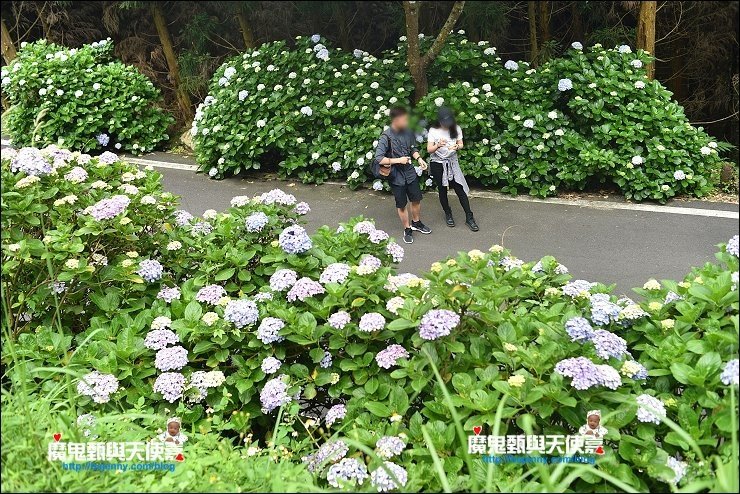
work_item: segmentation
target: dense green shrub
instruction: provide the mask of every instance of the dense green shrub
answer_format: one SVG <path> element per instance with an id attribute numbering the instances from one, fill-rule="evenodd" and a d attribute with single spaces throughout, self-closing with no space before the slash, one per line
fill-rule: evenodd
<path id="1" fill-rule="evenodd" d="M 150 80 L 133 67 L 113 59 L 113 43 L 109 39 L 70 49 L 43 40 L 23 45 L 16 59 L 2 69 L 2 89 L 12 106 L 4 116 L 4 125 L 16 146 L 43 146 L 52 144 L 82 151 L 111 149 L 129 151 L 137 154 L 153 150 L 158 143 L 168 139 L 166 132 L 173 119 L 157 106 L 162 96 Z"/>
<path id="2" fill-rule="evenodd" d="M 615 183 L 629 199 L 663 201 L 678 194 L 703 195 L 711 188 L 710 171 L 719 162 L 718 145 L 700 128 L 692 128 L 679 105 L 659 82 L 647 80 L 643 66 L 650 59 L 645 53 L 633 54 L 628 46 L 606 50 L 597 45 L 587 50 L 572 48 L 561 58 L 555 58 L 535 69 L 525 62 L 503 62 L 485 42 L 470 44 L 462 33 L 453 34 L 429 71 L 430 93 L 419 103 L 419 115 L 431 121 L 441 103 L 457 108 L 466 139 L 466 149 L 461 153 L 464 170 L 485 185 L 497 186 L 506 192 L 548 196 L 565 189 L 582 189 L 595 183 Z M 354 187 L 367 180 L 367 161 L 392 105 L 407 103 L 412 88 L 405 69 L 405 44 L 402 39 L 398 49 L 386 52 L 378 59 L 358 52 L 356 57 L 333 48 L 330 53 L 317 39 L 298 39 L 297 49 L 289 50 L 283 42 L 268 44 L 224 64 L 214 76 L 210 94 L 199 110 L 192 128 L 199 166 L 214 177 L 260 166 L 260 161 L 279 161 L 280 172 L 310 182 L 343 177 Z M 318 58 L 317 53 L 328 53 L 328 61 Z M 424 38 L 422 48 L 432 41 Z"/>
<path id="3" fill-rule="evenodd" d="M 53 148 L 2 153 L 3 316 L 12 344 L 2 348 L 12 394 L 42 386 L 51 389 L 49 378 L 66 371 L 70 384 L 61 408 L 104 417 L 131 411 L 148 428 L 152 418 L 177 413 L 195 439 L 216 435 L 245 443 L 245 454 L 306 461 L 323 487 L 327 471 L 310 452 L 330 440 L 343 439 L 350 448 L 349 456 L 378 475 L 379 457 L 370 454 L 381 436 L 394 436 L 405 445 L 392 461 L 408 471 L 407 490 L 438 490 L 447 481 L 457 490 L 479 485 L 486 464 L 467 454 L 466 432 L 478 425 L 501 433 L 570 434 L 584 423 L 587 410 L 602 409 L 606 452 L 595 468 L 570 479 L 565 486 L 580 491 L 596 491 L 605 476 L 642 491 L 663 489 L 674 480 L 697 486 L 726 475 L 734 454 L 738 344 L 737 235 L 718 254 L 719 262 L 694 270 L 682 283 L 650 280 L 639 292 L 642 302 L 612 297 L 608 286 L 571 279 L 566 269 L 549 256 L 535 263 L 520 261 L 498 245 L 485 252 L 474 250 L 434 264 L 426 276 L 398 275 L 390 262 L 401 258 L 403 250 L 367 220 L 358 218 L 336 228 L 324 227 L 310 238 L 295 222 L 309 207 L 278 189 L 252 198 L 235 196 L 228 212 L 206 211 L 201 219 L 176 209 L 173 197 L 161 192 L 158 175 L 123 164 L 109 153 L 94 158 Z M 525 473 L 522 465 L 507 465 L 490 480 L 501 490 L 535 490 L 546 479 L 541 471 L 525 485 L 512 481 Z M 91 393 L 84 385 L 93 370 L 110 376 L 119 389 Z M 637 406 L 648 395 L 666 415 Z M 570 375 L 576 358 L 586 371 Z"/>

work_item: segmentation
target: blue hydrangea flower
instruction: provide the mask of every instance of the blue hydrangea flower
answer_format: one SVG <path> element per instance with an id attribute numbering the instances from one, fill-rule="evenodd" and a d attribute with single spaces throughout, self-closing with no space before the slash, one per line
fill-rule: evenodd
<path id="1" fill-rule="evenodd" d="M 144 280 L 150 283 L 159 280 L 163 276 L 164 268 L 160 262 L 156 260 L 144 260 L 140 262 L 138 271 L 137 272 Z"/>
<path id="2" fill-rule="evenodd" d="M 721 381 L 727 386 L 738 386 L 739 382 L 739 359 L 733 359 L 726 364 L 720 377 Z"/>
<path id="3" fill-rule="evenodd" d="M 572 341 L 584 342 L 591 340 L 594 334 L 594 330 L 588 320 L 582 317 L 574 317 L 566 321 L 565 326 L 567 332 Z"/>
<path id="4" fill-rule="evenodd" d="M 432 309 L 422 316 L 419 326 L 419 333 L 422 338 L 428 340 L 435 340 L 441 337 L 449 335 L 452 329 L 458 326 L 460 322 L 460 316 L 452 311 L 444 309 Z"/>
<path id="5" fill-rule="evenodd" d="M 607 331 L 599 329 L 594 331 L 591 340 L 594 345 L 597 354 L 600 358 L 605 359 L 614 358 L 619 359 L 627 354 L 627 345 L 625 340 L 617 335 Z"/>
<path id="6" fill-rule="evenodd" d="M 643 394 L 635 398 L 638 406 L 637 417 L 640 422 L 645 422 L 657 424 L 661 424 L 661 419 L 666 417 L 666 412 L 665 407 L 661 400 L 647 394 Z"/>
<path id="7" fill-rule="evenodd" d="M 289 254 L 299 254 L 307 251 L 312 248 L 312 242 L 304 228 L 298 225 L 292 225 L 283 230 L 279 236 L 279 244 L 283 251 Z"/>
<path id="8" fill-rule="evenodd" d="M 244 327 L 256 323 L 259 317 L 259 313 L 256 305 L 253 301 L 246 299 L 230 300 L 226 306 L 224 312 L 224 320 L 233 323 L 236 327 L 240 329 Z"/>
<path id="9" fill-rule="evenodd" d="M 253 233 L 261 231 L 269 222 L 269 217 L 262 211 L 253 213 L 246 218 L 245 223 L 245 227 L 247 231 Z"/>

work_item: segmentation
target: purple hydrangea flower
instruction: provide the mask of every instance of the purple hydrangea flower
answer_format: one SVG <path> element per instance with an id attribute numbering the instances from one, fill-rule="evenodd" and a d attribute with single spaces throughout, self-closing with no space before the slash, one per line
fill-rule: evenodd
<path id="1" fill-rule="evenodd" d="M 378 258 L 372 255 L 367 255 L 363 256 L 358 265 L 357 272 L 362 275 L 371 274 L 378 270 L 382 265 L 382 261 Z"/>
<path id="2" fill-rule="evenodd" d="M 364 234 L 368 235 L 374 231 L 375 231 L 375 225 L 370 221 L 361 221 L 354 225 L 353 230 L 356 233 Z"/>
<path id="3" fill-rule="evenodd" d="M 392 257 L 394 263 L 399 263 L 403 261 L 404 255 L 404 250 L 402 246 L 395 242 L 389 242 L 386 247 L 386 253 Z"/>
<path id="4" fill-rule="evenodd" d="M 312 242 L 304 228 L 298 225 L 291 225 L 283 230 L 279 236 L 279 244 L 283 251 L 289 254 L 299 254 L 307 251 L 312 248 Z"/>
<path id="5" fill-rule="evenodd" d="M 389 234 L 382 230 L 376 229 L 370 233 L 368 237 L 371 243 L 378 244 L 385 241 L 389 240 Z"/>
<path id="6" fill-rule="evenodd" d="M 379 367 L 386 369 L 388 369 L 396 365 L 398 359 L 403 358 L 408 359 L 410 355 L 406 349 L 400 345 L 396 344 L 392 344 L 385 349 L 377 353 L 375 359 Z"/>
<path id="7" fill-rule="evenodd" d="M 325 351 L 324 355 L 321 360 L 319 364 L 321 368 L 330 368 L 333 362 L 333 358 L 332 354 L 328 351 Z"/>
<path id="8" fill-rule="evenodd" d="M 571 80 L 567 78 L 563 78 L 565 79 L 560 79 L 558 82 L 558 90 L 562 92 L 572 89 L 573 85 Z"/>
<path id="9" fill-rule="evenodd" d="M 308 203 L 304 202 L 299 202 L 299 203 L 295 205 L 294 210 L 295 213 L 299 215 L 304 215 L 310 212 L 310 207 Z"/>
<path id="10" fill-rule="evenodd" d="M 271 290 L 276 291 L 284 291 L 291 287 L 296 283 L 298 276 L 296 272 L 290 269 L 280 269 L 271 276 L 269 282 Z"/>
<path id="11" fill-rule="evenodd" d="M 331 466 L 328 470 L 326 478 L 328 483 L 333 487 L 338 488 L 350 486 L 362 485 L 369 476 L 365 464 L 354 458 L 344 458 L 338 463 Z"/>
<path id="12" fill-rule="evenodd" d="M 671 303 L 676 302 L 683 299 L 680 295 L 672 291 L 669 291 L 666 295 L 664 302 L 664 304 L 668 304 Z"/>
<path id="13" fill-rule="evenodd" d="M 378 456 L 385 459 L 389 459 L 395 456 L 400 455 L 405 448 L 406 444 L 400 437 L 394 436 L 382 436 L 376 443 L 376 449 Z"/>
<path id="14" fill-rule="evenodd" d="M 122 214 L 130 203 L 129 197 L 125 195 L 115 195 L 110 198 L 101 200 L 89 207 L 88 212 L 94 218 L 99 221 L 110 219 Z"/>
<path id="15" fill-rule="evenodd" d="M 222 286 L 215 284 L 211 284 L 200 288 L 195 297 L 195 301 L 201 302 L 208 303 L 212 305 L 216 305 L 222 297 L 226 296 L 226 290 Z"/>
<path id="16" fill-rule="evenodd" d="M 106 403 L 110 400 L 110 395 L 116 392 L 119 388 L 119 382 L 112 374 L 104 374 L 97 371 L 92 371 L 81 378 L 77 385 L 77 392 L 83 395 L 90 397 L 94 402 L 99 404 Z"/>
<path id="17" fill-rule="evenodd" d="M 173 214 L 177 226 L 184 226 L 190 223 L 190 221 L 194 219 L 193 215 L 187 211 L 183 210 L 176 210 Z"/>
<path id="18" fill-rule="evenodd" d="M 11 171 L 14 173 L 20 171 L 30 176 L 42 176 L 50 174 L 53 170 L 53 167 L 39 149 L 30 147 L 24 147 L 19 150 L 11 160 Z"/>
<path id="19" fill-rule="evenodd" d="M 80 183 L 84 181 L 88 178 L 88 174 L 86 170 L 78 166 L 72 168 L 69 172 L 64 175 L 65 180 L 74 183 Z"/>
<path id="20" fill-rule="evenodd" d="M 596 286 L 596 283 L 589 282 L 585 280 L 579 280 L 575 280 L 568 283 L 563 286 L 562 290 L 564 294 L 569 296 L 572 298 L 578 297 L 582 293 L 588 293 L 592 288 Z"/>
<path id="21" fill-rule="evenodd" d="M 104 133 L 101 133 L 96 136 L 96 139 L 99 144 L 99 145 L 104 147 L 108 145 L 110 139 L 108 135 Z"/>
<path id="22" fill-rule="evenodd" d="M 317 295 L 325 293 L 324 287 L 319 283 L 307 277 L 303 277 L 294 284 L 288 292 L 287 299 L 290 302 L 294 302 L 297 300 L 304 301 L 308 298 Z"/>
<path id="23" fill-rule="evenodd" d="M 627 345 L 625 340 L 617 335 L 604 330 L 595 330 L 592 336 L 591 340 L 596 350 L 598 356 L 603 359 L 616 358 L 618 359 L 627 354 Z"/>
<path id="24" fill-rule="evenodd" d="M 179 288 L 175 286 L 176 287 L 162 287 L 158 293 L 156 298 L 163 300 L 167 303 L 171 303 L 174 300 L 179 300 L 181 296 L 181 292 Z"/>
<path id="25" fill-rule="evenodd" d="M 727 362 L 721 374 L 720 379 L 725 386 L 736 386 L 740 383 L 739 376 L 739 359 L 734 359 Z"/>
<path id="26" fill-rule="evenodd" d="M 160 350 L 168 346 L 168 345 L 178 343 L 180 340 L 176 333 L 168 329 L 156 329 L 148 332 L 144 341 L 144 346 L 152 350 Z"/>
<path id="27" fill-rule="evenodd" d="M 638 406 L 637 417 L 640 422 L 648 422 L 658 424 L 660 424 L 662 418 L 666 418 L 666 411 L 662 401 L 652 396 L 645 394 L 643 394 L 635 398 Z"/>
<path id="28" fill-rule="evenodd" d="M 273 294 L 269 292 L 259 292 L 253 295 L 253 299 L 257 302 L 261 302 L 274 299 L 273 298 Z"/>
<path id="29" fill-rule="evenodd" d="M 315 452 L 306 456 L 302 457 L 302 462 L 307 464 L 307 468 L 311 473 L 316 473 L 328 463 L 335 463 L 345 457 L 349 450 L 348 446 L 341 440 L 327 441 Z"/>
<path id="30" fill-rule="evenodd" d="M 504 267 L 505 271 L 509 271 L 516 268 L 521 268 L 525 262 L 523 260 L 519 259 L 509 256 L 505 256 L 500 260 L 499 264 Z"/>
<path id="31" fill-rule="evenodd" d="M 263 212 L 259 211 L 251 214 L 246 218 L 245 223 L 245 227 L 247 231 L 253 233 L 261 231 L 269 222 L 269 217 Z"/>
<path id="32" fill-rule="evenodd" d="M 422 338 L 428 340 L 435 340 L 441 337 L 449 335 L 451 331 L 460 323 L 460 316 L 452 311 L 444 309 L 432 309 L 423 316 L 419 325 L 419 333 Z"/>
<path id="33" fill-rule="evenodd" d="M 180 346 L 175 346 L 161 349 L 156 353 L 155 360 L 155 367 L 161 371 L 165 371 L 180 370 L 188 364 L 188 351 L 184 348 Z"/>
<path id="34" fill-rule="evenodd" d="M 284 338 L 279 335 L 279 331 L 285 326 L 285 322 L 280 319 L 273 317 L 265 317 L 261 322 L 256 336 L 265 344 L 269 344 L 282 341 Z"/>
<path id="35" fill-rule="evenodd" d="M 408 477 L 407 471 L 402 467 L 390 461 L 385 461 L 383 465 L 375 470 L 371 474 L 371 484 L 376 488 L 378 492 L 386 492 L 404 487 L 407 483 Z M 391 474 L 388 473 L 389 470 Z"/>
<path id="36" fill-rule="evenodd" d="M 160 262 L 156 260 L 144 260 L 140 262 L 137 272 L 144 280 L 150 283 L 154 282 L 162 278 L 164 270 L 164 268 Z"/>
<path id="37" fill-rule="evenodd" d="M 350 266 L 344 263 L 332 263 L 327 266 L 320 275 L 319 281 L 324 284 L 329 283 L 336 283 L 340 284 L 345 282 L 348 277 L 350 272 Z"/>
<path id="38" fill-rule="evenodd" d="M 383 329 L 386 322 L 385 318 L 382 314 L 375 312 L 371 312 L 363 315 L 360 320 L 358 326 L 361 331 L 368 332 L 378 331 Z"/>
<path id="39" fill-rule="evenodd" d="M 157 377 L 153 387 L 153 391 L 161 394 L 166 401 L 172 403 L 181 398 L 185 387 L 185 378 L 180 372 L 164 372 Z"/>
<path id="40" fill-rule="evenodd" d="M 256 323 L 259 317 L 259 313 L 256 305 L 253 301 L 246 299 L 230 300 L 226 306 L 224 312 L 224 320 L 233 323 L 236 327 L 240 329 L 244 327 Z"/>
<path id="41" fill-rule="evenodd" d="M 736 257 L 740 257 L 740 235 L 735 235 L 729 239 L 726 245 L 726 252 Z"/>
<path id="42" fill-rule="evenodd" d="M 325 420 L 327 427 L 330 427 L 338 420 L 344 419 L 347 413 L 346 406 L 342 404 L 338 404 L 331 407 L 328 411 L 325 417 Z"/>
<path id="43" fill-rule="evenodd" d="M 350 314 L 344 311 L 340 311 L 331 315 L 328 319 L 328 325 L 335 329 L 341 330 L 348 324 L 351 322 L 351 318 Z"/>
<path id="44" fill-rule="evenodd" d="M 290 403 L 293 399 L 287 394 L 288 384 L 283 381 L 283 376 L 279 376 L 267 382 L 260 393 L 260 401 L 262 405 L 262 409 L 263 413 L 269 413 L 283 405 Z"/>
<path id="45" fill-rule="evenodd" d="M 118 161 L 118 157 L 116 154 L 109 151 L 105 151 L 98 156 L 98 161 L 101 163 L 109 165 Z"/>
<path id="46" fill-rule="evenodd" d="M 555 372 L 564 376 L 572 378 L 572 385 L 575 389 L 582 390 L 588 389 L 593 386 L 601 384 L 600 376 L 595 364 L 586 357 L 577 357 L 565 359 L 557 363 L 555 367 Z"/>
<path id="47" fill-rule="evenodd" d="M 612 322 L 616 322 L 622 308 L 619 305 L 612 303 L 608 294 L 598 293 L 590 296 L 591 312 L 591 318 L 594 323 L 601 326 L 607 325 Z"/>
<path id="48" fill-rule="evenodd" d="M 261 366 L 261 370 L 266 374 L 272 374 L 278 371 L 282 364 L 282 362 L 276 358 L 271 356 L 268 356 L 262 361 Z"/>
<path id="49" fill-rule="evenodd" d="M 581 342 L 588 341 L 593 337 L 594 331 L 588 320 L 582 317 L 574 317 L 565 322 L 565 327 L 567 332 L 572 341 L 576 341 Z"/>
<path id="50" fill-rule="evenodd" d="M 610 389 L 615 390 L 621 385 L 621 378 L 618 371 L 612 367 L 605 364 L 595 365 L 596 370 L 598 374 L 599 384 Z"/>
<path id="51" fill-rule="evenodd" d="M 296 198 L 292 195 L 285 192 L 279 189 L 274 189 L 255 198 L 257 202 L 268 205 L 275 204 L 279 204 L 285 206 L 290 206 L 296 204 Z"/>

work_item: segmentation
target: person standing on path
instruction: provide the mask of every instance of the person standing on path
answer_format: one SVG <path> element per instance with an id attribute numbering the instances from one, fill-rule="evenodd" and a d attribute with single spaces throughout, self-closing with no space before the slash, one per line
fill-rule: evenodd
<path id="1" fill-rule="evenodd" d="M 408 112 L 403 108 L 397 107 L 390 110 L 391 125 L 380 135 L 374 159 L 382 166 L 391 166 L 391 170 L 388 180 L 395 199 L 396 208 L 404 230 L 403 241 L 408 244 L 413 243 L 413 231 L 417 231 L 423 234 L 430 234 L 431 230 L 420 221 L 420 205 L 422 194 L 417 173 L 412 160 L 416 160 L 419 166 L 423 170 L 427 169 L 427 164 L 421 157 L 416 145 L 416 139 L 414 134 L 409 128 Z M 407 202 L 411 203 L 408 211 Z"/>
<path id="2" fill-rule="evenodd" d="M 455 223 L 448 200 L 447 193 L 449 187 L 453 188 L 466 215 L 466 224 L 472 231 L 477 232 L 479 228 L 472 213 L 468 196 L 469 188 L 459 164 L 457 151 L 463 148 L 463 137 L 461 128 L 457 125 L 453 112 L 448 108 L 443 107 L 438 110 L 437 121 L 433 123 L 428 133 L 428 139 L 427 150 L 430 154 L 430 174 L 439 194 L 439 199 L 446 218 L 446 224 L 450 227 L 454 227 Z"/>

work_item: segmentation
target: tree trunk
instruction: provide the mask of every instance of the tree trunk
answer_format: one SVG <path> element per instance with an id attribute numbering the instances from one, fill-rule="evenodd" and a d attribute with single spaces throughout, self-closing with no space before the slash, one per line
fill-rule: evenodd
<path id="1" fill-rule="evenodd" d="M 584 33 L 583 32 L 583 21 L 579 9 L 579 2 L 575 1 L 571 3 L 571 18 L 573 29 L 574 40 L 576 41 L 583 42 Z"/>
<path id="2" fill-rule="evenodd" d="M 248 21 L 247 16 L 243 11 L 238 11 L 236 15 L 239 24 L 243 39 L 244 44 L 246 49 L 251 49 L 256 47 L 254 36 L 250 23 Z"/>
<path id="3" fill-rule="evenodd" d="M 637 48 L 645 51 L 654 57 L 655 55 L 655 37 L 656 11 L 657 1 L 642 1 L 640 5 L 637 32 Z M 655 64 L 654 61 L 646 66 L 646 71 L 648 76 L 652 81 L 655 71 Z"/>
<path id="4" fill-rule="evenodd" d="M 171 40 L 170 34 L 161 7 L 156 3 L 151 3 L 151 11 L 153 18 L 168 66 L 169 77 L 174 87 L 179 107 L 183 113 L 183 117 L 187 120 L 192 120 L 193 116 L 192 106 L 189 95 L 180 84 L 179 68 Z"/>
<path id="5" fill-rule="evenodd" d="M 539 3 L 540 13 L 539 11 L 540 34 L 540 45 L 542 45 L 550 39 L 549 21 L 550 15 L 550 10 L 549 1 L 540 1 Z"/>
<path id="6" fill-rule="evenodd" d="M 1 40 L 2 56 L 4 60 L 6 65 L 9 65 L 12 60 L 16 57 L 16 49 L 15 47 L 8 29 L 7 28 L 4 20 L 0 20 L 1 28 Z"/>
<path id="7" fill-rule="evenodd" d="M 335 10 L 339 34 L 340 45 L 344 51 L 348 52 L 352 50 L 350 39 L 350 30 L 346 18 L 343 2 L 337 2 L 332 4 L 335 5 Z"/>
<path id="8" fill-rule="evenodd" d="M 530 37 L 530 60 L 534 66 L 536 64 L 536 60 L 538 52 L 537 39 L 537 23 L 536 8 L 537 6 L 535 1 L 529 1 L 528 4 L 529 31 Z"/>

